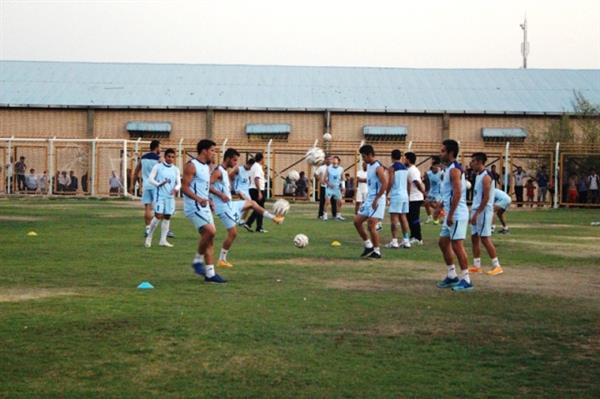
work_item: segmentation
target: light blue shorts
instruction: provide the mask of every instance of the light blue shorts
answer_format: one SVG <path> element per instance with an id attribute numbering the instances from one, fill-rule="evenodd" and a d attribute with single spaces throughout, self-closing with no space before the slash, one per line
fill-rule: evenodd
<path id="1" fill-rule="evenodd" d="M 481 237 L 488 237 L 492 235 L 492 225 L 493 211 L 483 211 L 477 218 L 476 225 L 471 225 L 471 235 L 477 235 Z"/>
<path id="2" fill-rule="evenodd" d="M 428 201 L 431 202 L 442 202 L 442 198 L 441 195 L 428 195 L 427 198 Z"/>
<path id="3" fill-rule="evenodd" d="M 466 238 L 467 226 L 469 223 L 468 219 L 462 220 L 454 220 L 454 224 L 452 226 L 448 226 L 446 222 L 446 218 L 445 217 L 441 228 L 440 237 L 449 237 L 452 241 L 457 240 L 463 240 Z"/>
<path id="4" fill-rule="evenodd" d="M 341 193 L 341 189 L 334 189 L 327 187 L 326 190 L 326 197 L 329 198 L 335 197 L 336 199 L 340 199 L 342 198 Z"/>
<path id="5" fill-rule="evenodd" d="M 157 197 L 157 188 L 151 185 L 147 188 L 143 188 L 143 192 L 141 200 L 144 205 L 147 205 L 152 204 L 156 201 Z"/>
<path id="6" fill-rule="evenodd" d="M 158 214 L 171 215 L 175 214 L 175 198 L 163 198 L 159 197 L 154 204 L 154 212 Z"/>
<path id="7" fill-rule="evenodd" d="M 189 212 L 185 214 L 185 215 L 195 227 L 198 232 L 206 225 L 214 224 L 214 220 L 209 205 L 204 207 L 199 207 L 199 209 L 193 212 Z"/>
<path id="8" fill-rule="evenodd" d="M 391 215 L 391 213 L 400 214 L 405 214 L 409 213 L 409 199 L 407 198 L 404 199 L 400 198 L 391 198 L 390 201 L 390 206 L 388 211 Z"/>
<path id="9" fill-rule="evenodd" d="M 236 226 L 240 219 L 243 213 L 243 208 L 246 201 L 244 200 L 237 201 L 230 201 L 225 204 L 220 205 L 215 212 L 222 222 L 225 228 L 228 230 Z"/>
<path id="10" fill-rule="evenodd" d="M 374 218 L 382 220 L 384 218 L 385 208 L 385 203 L 386 199 L 383 195 L 379 200 L 378 204 L 377 204 L 375 210 L 373 207 L 373 198 L 367 198 L 362 204 L 358 212 L 359 215 L 370 218 Z"/>
<path id="11" fill-rule="evenodd" d="M 507 210 L 509 208 L 512 201 L 500 201 L 494 204 L 504 210 Z"/>

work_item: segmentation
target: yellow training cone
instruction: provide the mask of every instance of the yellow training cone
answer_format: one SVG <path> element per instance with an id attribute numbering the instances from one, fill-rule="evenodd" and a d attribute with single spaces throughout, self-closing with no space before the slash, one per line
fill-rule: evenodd
<path id="1" fill-rule="evenodd" d="M 334 241 L 336 240 L 332 241 L 331 246 L 334 247 L 340 247 L 341 245 L 342 244 L 338 241 Z"/>
<path id="2" fill-rule="evenodd" d="M 31 231 L 27 233 L 27 236 L 36 236 L 38 235 L 35 231 Z"/>

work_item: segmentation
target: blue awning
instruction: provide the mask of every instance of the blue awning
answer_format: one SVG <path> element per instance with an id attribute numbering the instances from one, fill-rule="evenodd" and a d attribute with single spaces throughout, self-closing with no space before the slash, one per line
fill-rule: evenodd
<path id="1" fill-rule="evenodd" d="M 395 126 L 363 126 L 363 134 L 366 136 L 396 136 L 403 137 L 407 135 L 408 131 L 407 126 L 401 125 Z"/>
<path id="2" fill-rule="evenodd" d="M 520 128 L 482 128 L 482 137 L 485 139 L 491 139 L 504 138 L 511 139 L 509 138 L 520 139 L 524 139 L 528 137 L 528 133 L 526 129 Z"/>
<path id="3" fill-rule="evenodd" d="M 128 132 L 145 133 L 170 133 L 172 128 L 171 122 L 149 122 L 131 121 L 127 123 L 126 128 Z"/>
<path id="4" fill-rule="evenodd" d="M 246 124 L 246 134 L 251 135 L 288 135 L 291 131 L 291 124 Z"/>

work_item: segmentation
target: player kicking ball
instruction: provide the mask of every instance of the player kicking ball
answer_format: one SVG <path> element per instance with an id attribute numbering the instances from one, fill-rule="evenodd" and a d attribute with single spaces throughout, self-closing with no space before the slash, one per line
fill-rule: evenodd
<path id="1" fill-rule="evenodd" d="M 232 199 L 232 190 L 228 169 L 232 169 L 236 167 L 240 153 L 231 147 L 225 151 L 222 164 L 218 165 L 211 175 L 210 181 L 211 185 L 210 190 L 210 195 L 215 207 L 215 214 L 219 217 L 227 231 L 227 237 L 226 237 L 221 250 L 219 260 L 217 266 L 225 268 L 231 268 L 234 266 L 227 261 L 227 255 L 237 235 L 237 225 L 241 217 L 246 210 L 251 209 L 278 224 L 284 223 L 284 215 L 275 215 L 265 210 L 254 201 L 250 199 L 234 201 Z"/>
<path id="2" fill-rule="evenodd" d="M 497 257 L 496 249 L 491 239 L 492 231 L 492 221 L 494 213 L 493 205 L 494 203 L 494 183 L 492 177 L 485 168 L 487 157 L 485 153 L 477 152 L 472 155 L 472 159 L 470 165 L 473 171 L 477 173 L 474 186 L 471 216 L 471 236 L 473 252 L 473 267 L 469 268 L 469 272 L 477 273 L 484 272 L 481 266 L 480 249 L 480 242 L 483 244 L 492 260 L 492 269 L 486 273 L 489 275 L 496 275 L 504 273 Z"/>
<path id="3" fill-rule="evenodd" d="M 150 248 L 152 244 L 153 233 L 161 221 L 161 230 L 159 246 L 168 247 L 174 247 L 167 240 L 167 236 L 169 232 L 170 220 L 175 211 L 175 195 L 181 189 L 180 173 L 179 169 L 174 165 L 175 157 L 175 151 L 170 148 L 165 151 L 164 158 L 164 162 L 156 164 L 152 169 L 147 180 L 152 186 L 156 187 L 156 196 L 154 204 L 154 209 L 155 215 L 151 221 L 145 241 L 145 247 Z"/>
<path id="4" fill-rule="evenodd" d="M 450 288 L 454 291 L 466 291 L 474 289 L 469 276 L 467 255 L 463 243 L 466 236 L 467 225 L 469 221 L 469 213 L 466 201 L 466 186 L 464 170 L 456 160 L 459 152 L 459 144 L 454 140 L 448 139 L 443 142 L 440 154 L 440 159 L 448 165 L 443 180 L 441 190 L 444 211 L 446 215 L 441 228 L 439 243 L 447 268 L 447 276 L 441 281 L 437 283 L 437 288 Z M 455 253 L 461 269 L 460 276 L 457 274 L 453 258 Z"/>
<path id="5" fill-rule="evenodd" d="M 197 252 L 193 260 L 192 266 L 196 274 L 203 276 L 206 283 L 226 283 L 225 279 L 215 273 L 213 254 L 216 231 L 211 210 L 212 205 L 209 196 L 210 181 L 211 177 L 209 165 L 214 160 L 216 149 L 216 142 L 204 138 L 197 143 L 197 157 L 188 162 L 184 169 L 182 183 L 182 191 L 184 195 L 184 213 L 200 235 Z"/>
<path id="6" fill-rule="evenodd" d="M 494 193 L 494 210 L 496 215 L 502 224 L 502 229 L 498 232 L 501 234 L 509 234 L 509 229 L 506 222 L 505 214 L 510 207 L 512 200 L 510 196 L 502 190 L 495 188 Z"/>
<path id="7" fill-rule="evenodd" d="M 357 231 L 364 242 L 364 250 L 360 257 L 372 259 L 381 259 L 379 232 L 377 230 L 377 225 L 384 217 L 386 196 L 385 195 L 388 184 L 386 170 L 379 161 L 375 159 L 375 153 L 372 145 L 363 145 L 359 150 L 363 161 L 367 163 L 367 185 L 368 189 L 367 196 L 354 219 L 354 224 Z M 367 222 L 370 238 L 370 240 L 364 227 L 365 220 Z"/>
<path id="8" fill-rule="evenodd" d="M 410 235 L 407 215 L 409 211 L 409 194 L 410 186 L 408 183 L 408 170 L 402 161 L 402 154 L 400 150 L 396 149 L 391 152 L 392 165 L 388 169 L 388 186 L 387 191 L 390 197 L 390 205 L 389 209 L 391 224 L 392 241 L 385 246 L 389 248 L 395 249 L 400 248 L 410 248 L 411 246 L 409 239 Z M 401 226 L 403 237 L 402 244 L 398 243 L 398 226 Z"/>

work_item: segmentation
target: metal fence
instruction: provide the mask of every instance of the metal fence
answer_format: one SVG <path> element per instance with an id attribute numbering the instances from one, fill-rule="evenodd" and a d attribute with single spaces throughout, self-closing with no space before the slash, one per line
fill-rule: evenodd
<path id="1" fill-rule="evenodd" d="M 31 138 L 11 138 L 0 138 L 0 195 L 89 196 L 125 196 L 138 195 L 142 188 L 132 180 L 134 171 L 142 154 L 147 151 L 150 140 Z M 488 168 L 493 168 L 500 177 L 496 184 L 512 195 L 516 206 L 599 206 L 591 192 L 583 202 L 580 194 L 574 202 L 572 194 L 573 178 L 580 187 L 592 168 L 600 169 L 600 146 L 520 143 L 466 143 L 462 142 L 460 162 L 468 164 L 470 153 L 483 150 L 488 156 Z M 328 153 L 340 156 L 346 174 L 356 181 L 356 174 L 360 166 L 359 147 L 365 142 L 347 141 L 290 142 L 275 140 L 251 140 L 235 141 L 226 139 L 218 143 L 218 161 L 226 148 L 234 147 L 242 154 L 241 163 L 258 152 L 265 153 L 268 196 L 284 196 L 293 197 L 297 200 L 314 200 L 317 193 L 313 167 L 306 162 L 304 156 L 310 147 L 319 146 Z M 440 142 L 401 142 L 379 141 L 371 142 L 382 162 L 388 163 L 391 150 L 412 151 L 417 154 L 417 166 L 424 172 L 431 166 L 431 157 L 440 154 Z M 182 139 L 177 142 L 161 141 L 162 149 L 173 148 L 177 155 L 176 164 L 181 170 L 185 162 L 196 155 L 196 142 L 186 142 Z M 287 174 L 292 170 L 304 173 L 308 180 L 306 195 L 285 192 Z M 536 192 L 535 198 L 532 202 L 527 188 L 515 190 L 515 169 L 520 166 L 526 173 L 526 180 L 532 179 Z M 543 166 L 548 178 L 547 187 L 541 187 L 536 176 Z M 516 191 L 523 190 L 523 198 L 517 201 Z M 24 157 L 25 171 L 19 163 L 20 157 Z"/>

